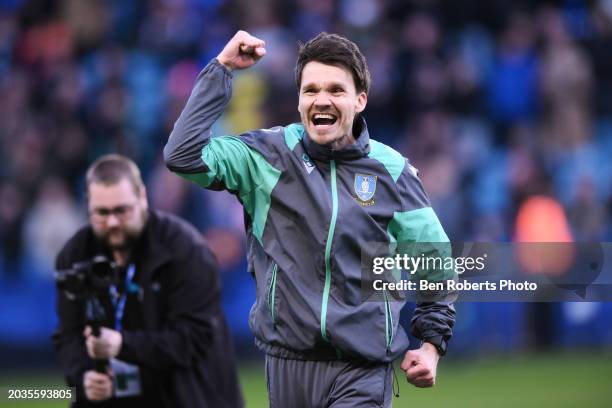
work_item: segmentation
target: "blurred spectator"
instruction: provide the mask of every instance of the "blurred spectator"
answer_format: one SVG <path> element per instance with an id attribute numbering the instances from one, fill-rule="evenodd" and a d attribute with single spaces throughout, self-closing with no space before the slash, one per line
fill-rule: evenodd
<path id="1" fill-rule="evenodd" d="M 543 144 L 549 148 L 555 149 L 572 148 L 591 138 L 591 120 L 590 116 L 591 108 L 591 92 L 593 80 L 590 61 L 587 54 L 578 47 L 571 38 L 559 10 L 547 7 L 542 9 L 539 20 L 539 26 L 542 30 L 544 43 L 540 75 L 541 79 L 543 110 Z"/>
<path id="2" fill-rule="evenodd" d="M 609 212 L 606 211 L 605 203 L 598 199 L 593 181 L 590 178 L 586 177 L 579 180 L 578 188 L 576 200 L 569 210 L 569 219 L 574 227 L 575 235 L 578 241 L 584 242 L 605 241 L 605 236 L 606 232 L 605 227 L 609 221 Z"/>
<path id="3" fill-rule="evenodd" d="M 600 0 L 595 3 L 592 12 L 594 34 L 586 41 L 587 49 L 592 57 L 596 81 L 597 85 L 595 89 L 596 95 L 596 113 L 603 116 L 612 116 L 612 60 L 609 56 L 610 49 L 612 49 L 612 2 L 604 0 Z"/>
<path id="4" fill-rule="evenodd" d="M 0 11 L 0 78 L 9 73 L 11 68 L 11 49 L 17 34 L 17 25 L 15 20 L 6 15 L 3 15 Z"/>
<path id="5" fill-rule="evenodd" d="M 22 225 L 24 215 L 25 201 L 24 195 L 14 183 L 8 182 L 0 184 L 0 237 L 2 240 L 2 245 L 0 255 L 1 270 L 8 275 L 13 275 L 21 271 L 21 263 L 22 249 L 21 245 Z"/>
<path id="6" fill-rule="evenodd" d="M 538 80 L 539 58 L 535 48 L 535 35 L 533 17 L 523 12 L 516 11 L 510 15 L 503 30 L 499 35 L 497 53 L 488 82 L 488 107 L 493 119 L 504 128 L 518 121 L 533 120 L 538 110 L 539 105 L 538 96 Z"/>
<path id="7" fill-rule="evenodd" d="M 74 234 L 77 229 L 83 225 L 86 221 L 78 214 L 82 212 L 75 203 L 65 182 L 55 177 L 47 177 L 41 184 L 40 191 L 35 203 L 26 216 L 24 224 L 24 246 L 29 253 L 28 265 L 47 279 L 52 279 L 54 260 L 65 241 Z"/>

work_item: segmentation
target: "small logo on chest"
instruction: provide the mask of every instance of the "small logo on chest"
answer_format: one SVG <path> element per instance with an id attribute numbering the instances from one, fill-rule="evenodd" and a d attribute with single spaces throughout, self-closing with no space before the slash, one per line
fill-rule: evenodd
<path id="1" fill-rule="evenodd" d="M 374 195 L 376 190 L 377 180 L 377 176 L 357 173 L 355 173 L 354 188 L 358 202 L 363 206 L 371 206 L 375 204 Z"/>
<path id="2" fill-rule="evenodd" d="M 302 156 L 302 160 L 308 174 L 309 174 L 314 170 L 315 166 L 311 159 L 310 158 L 305 152 Z"/>

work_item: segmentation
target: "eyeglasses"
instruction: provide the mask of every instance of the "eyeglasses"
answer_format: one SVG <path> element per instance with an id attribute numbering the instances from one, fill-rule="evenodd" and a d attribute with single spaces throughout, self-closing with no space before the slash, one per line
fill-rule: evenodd
<path id="1" fill-rule="evenodd" d="M 113 208 L 109 208 L 97 207 L 91 210 L 90 209 L 90 214 L 95 221 L 105 221 L 112 215 L 116 216 L 120 221 L 124 221 L 128 220 L 131 216 L 134 210 L 134 205 L 121 205 Z"/>

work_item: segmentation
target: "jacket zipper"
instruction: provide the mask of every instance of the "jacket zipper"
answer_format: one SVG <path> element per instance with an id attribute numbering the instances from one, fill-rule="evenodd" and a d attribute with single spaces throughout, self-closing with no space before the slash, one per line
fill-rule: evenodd
<path id="1" fill-rule="evenodd" d="M 392 313 L 386 289 L 383 293 L 384 298 L 385 314 L 385 326 L 386 348 L 389 352 L 393 340 L 394 332 L 394 326 Z"/>
<path id="2" fill-rule="evenodd" d="M 269 288 L 268 295 L 268 304 L 271 315 L 271 318 L 274 325 L 276 322 L 275 317 L 275 296 L 276 284 L 276 280 L 278 265 L 274 262 L 272 270 L 272 275 Z"/>
<path id="3" fill-rule="evenodd" d="M 321 324 L 321 334 L 323 339 L 329 342 L 329 339 L 326 332 L 326 319 L 331 281 L 331 249 L 334 232 L 337 219 L 338 205 L 338 201 L 336 177 L 336 164 L 334 160 L 330 160 L 330 164 L 331 176 L 332 210 L 332 214 L 326 243 L 325 254 L 325 282 L 323 291 L 320 322 Z"/>

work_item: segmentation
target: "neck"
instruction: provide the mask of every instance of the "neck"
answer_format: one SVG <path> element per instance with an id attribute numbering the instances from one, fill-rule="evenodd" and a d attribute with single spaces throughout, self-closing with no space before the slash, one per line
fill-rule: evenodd
<path id="1" fill-rule="evenodd" d="M 330 146 L 334 150 L 339 150 L 343 148 L 348 145 L 355 143 L 355 139 L 353 135 L 349 133 L 348 135 L 343 136 L 343 137 L 332 142 Z"/>
<path id="2" fill-rule="evenodd" d="M 356 137 L 359 137 L 363 128 L 362 119 L 357 115 L 354 119 L 351 128 L 348 133 L 341 138 L 331 143 L 330 147 L 334 150 L 339 150 L 343 148 L 356 142 Z"/>

